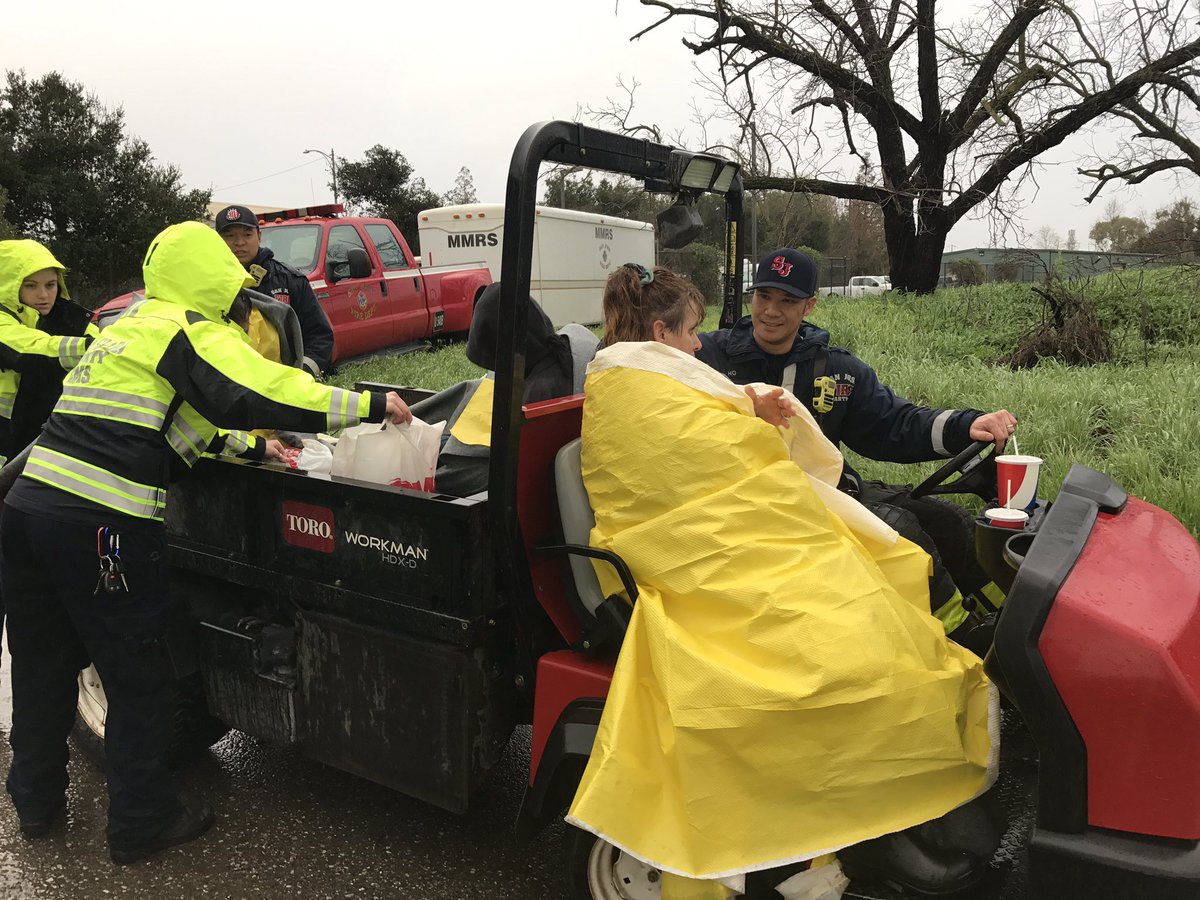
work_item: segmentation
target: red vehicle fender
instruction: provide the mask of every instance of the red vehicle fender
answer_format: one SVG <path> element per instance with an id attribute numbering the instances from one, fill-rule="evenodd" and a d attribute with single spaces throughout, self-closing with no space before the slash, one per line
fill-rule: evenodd
<path id="1" fill-rule="evenodd" d="M 518 815 L 516 830 L 519 839 L 529 839 L 572 802 L 592 748 L 615 664 L 613 659 L 593 659 L 572 649 L 546 653 L 538 660 L 529 783 Z"/>
<path id="2" fill-rule="evenodd" d="M 424 276 L 427 306 L 434 320 L 439 309 L 444 313 L 443 332 L 465 332 L 469 329 L 475 304 L 484 288 L 492 283 L 490 272 L 484 267 L 479 268 Z"/>
<path id="3" fill-rule="evenodd" d="M 93 312 L 92 320 L 97 326 L 102 328 L 108 324 L 114 319 L 138 297 L 142 295 L 141 290 L 121 295 L 105 303 Z"/>
<path id="4" fill-rule="evenodd" d="M 1192 841 L 1200 840 L 1200 774 L 1194 753 L 1200 745 L 1200 547 L 1184 526 L 1165 511 L 1131 497 L 1121 513 L 1100 513 L 1080 557 L 1059 591 L 1040 638 L 1039 647 L 1051 677 L 1086 747 L 1087 790 L 1086 811 L 1088 825 L 1119 831 Z"/>

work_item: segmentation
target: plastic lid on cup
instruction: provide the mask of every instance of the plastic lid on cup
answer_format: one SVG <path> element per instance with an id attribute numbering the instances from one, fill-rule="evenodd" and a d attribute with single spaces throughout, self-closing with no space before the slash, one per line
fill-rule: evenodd
<path id="1" fill-rule="evenodd" d="M 1030 515 L 1023 510 L 1003 507 L 996 507 L 985 510 L 984 515 L 991 523 L 999 527 L 1016 528 L 1023 528 L 1028 521 Z"/>

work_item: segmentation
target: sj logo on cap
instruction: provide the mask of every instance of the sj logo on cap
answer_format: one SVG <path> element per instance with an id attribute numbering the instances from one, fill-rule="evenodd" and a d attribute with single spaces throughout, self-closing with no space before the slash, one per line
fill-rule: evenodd
<path id="1" fill-rule="evenodd" d="M 236 220 L 240 218 L 240 212 L 235 208 L 226 211 L 225 216 L 226 220 Z"/>
<path id="2" fill-rule="evenodd" d="M 793 264 L 786 261 L 785 257 L 781 255 L 775 257 L 771 266 L 771 270 L 780 274 L 782 277 L 787 278 L 790 274 Z"/>

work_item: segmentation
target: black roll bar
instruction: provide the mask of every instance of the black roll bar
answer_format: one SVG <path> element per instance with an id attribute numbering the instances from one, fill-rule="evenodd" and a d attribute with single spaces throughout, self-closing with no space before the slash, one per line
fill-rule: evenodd
<path id="1" fill-rule="evenodd" d="M 531 595 L 516 509 L 518 456 L 523 390 L 527 306 L 530 289 L 534 226 L 540 165 L 547 162 L 590 168 L 661 182 L 669 182 L 672 147 L 565 121 L 548 121 L 530 126 L 518 141 L 511 160 L 506 187 L 498 333 L 489 479 L 489 514 L 506 586 L 525 596 Z M 742 271 L 739 232 L 742 204 L 742 182 L 739 173 L 726 193 L 726 251 L 722 326 L 740 316 Z"/>
<path id="2" fill-rule="evenodd" d="M 742 315 L 743 263 L 739 230 L 743 211 L 743 184 L 740 172 L 735 177 L 730 189 L 725 195 L 726 215 L 726 232 L 724 292 L 722 308 L 719 324 L 720 328 L 731 328 Z"/>

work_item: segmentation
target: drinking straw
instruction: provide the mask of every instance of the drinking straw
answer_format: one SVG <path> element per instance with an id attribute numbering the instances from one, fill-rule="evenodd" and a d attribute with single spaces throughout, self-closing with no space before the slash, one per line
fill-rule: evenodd
<path id="1" fill-rule="evenodd" d="M 1011 508 L 1012 490 L 1012 483 L 1011 478 L 1006 480 L 1007 490 L 1007 499 L 1005 504 L 1005 508 Z"/>

